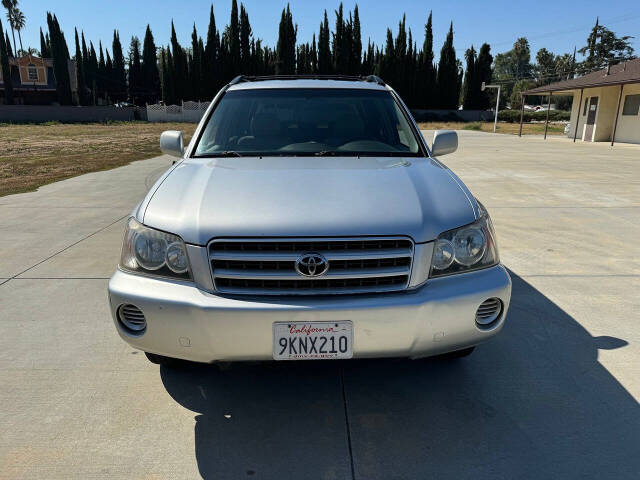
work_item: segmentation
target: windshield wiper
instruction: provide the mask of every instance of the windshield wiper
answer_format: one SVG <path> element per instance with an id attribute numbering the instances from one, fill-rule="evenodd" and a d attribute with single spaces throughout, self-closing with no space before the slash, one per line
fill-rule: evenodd
<path id="1" fill-rule="evenodd" d="M 242 157 L 243 155 L 238 152 L 230 150 L 226 151 L 214 152 L 211 152 L 198 155 L 195 155 L 195 158 L 205 158 L 228 157 Z"/>
<path id="2" fill-rule="evenodd" d="M 334 156 L 341 152 L 334 151 L 330 151 L 324 150 L 322 151 L 314 152 L 313 154 L 316 156 Z"/>

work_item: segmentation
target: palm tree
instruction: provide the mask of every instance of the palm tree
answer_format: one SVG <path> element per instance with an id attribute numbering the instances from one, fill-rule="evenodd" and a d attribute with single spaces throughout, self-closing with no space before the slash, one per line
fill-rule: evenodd
<path id="1" fill-rule="evenodd" d="M 13 51 L 16 52 L 16 46 L 14 29 L 13 24 L 13 12 L 17 7 L 17 0 L 2 0 L 2 5 L 7 11 L 7 18 L 9 22 L 12 31 L 13 41 L 14 46 Z"/>
<path id="2" fill-rule="evenodd" d="M 21 30 L 25 27 L 26 19 L 22 11 L 19 8 L 15 7 L 13 9 L 13 16 L 12 14 L 13 24 L 10 26 L 18 32 L 20 45 L 21 46 L 20 50 L 24 55 L 23 45 L 21 39 Z M 15 45 L 15 38 L 14 43 Z"/>

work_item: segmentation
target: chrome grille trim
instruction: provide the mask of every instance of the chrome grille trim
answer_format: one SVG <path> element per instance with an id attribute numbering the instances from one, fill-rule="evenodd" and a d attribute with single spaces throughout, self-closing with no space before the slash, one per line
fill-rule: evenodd
<path id="1" fill-rule="evenodd" d="M 386 292 L 403 290 L 408 287 L 412 266 L 414 247 L 413 241 L 407 237 L 357 237 L 353 238 L 287 238 L 265 239 L 261 238 L 231 239 L 214 239 L 208 243 L 209 258 L 216 292 L 229 294 L 274 295 L 317 295 Z M 313 277 L 303 277 L 295 271 L 295 262 L 303 253 L 314 252 L 322 255 L 329 261 L 329 270 L 324 275 Z"/>

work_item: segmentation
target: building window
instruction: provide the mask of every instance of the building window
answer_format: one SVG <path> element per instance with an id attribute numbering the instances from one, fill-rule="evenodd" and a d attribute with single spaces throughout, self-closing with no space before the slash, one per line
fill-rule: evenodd
<path id="1" fill-rule="evenodd" d="M 37 69 L 34 65 L 30 64 L 27 69 L 28 71 L 28 80 L 31 81 L 36 81 L 38 80 L 38 76 Z"/>
<path id="2" fill-rule="evenodd" d="M 585 98 L 584 106 L 582 116 L 586 115 L 587 112 L 588 98 Z"/>
<path id="3" fill-rule="evenodd" d="M 623 110 L 622 115 L 626 115 L 635 116 L 639 114 L 640 108 L 640 93 L 635 95 L 626 95 Z"/>

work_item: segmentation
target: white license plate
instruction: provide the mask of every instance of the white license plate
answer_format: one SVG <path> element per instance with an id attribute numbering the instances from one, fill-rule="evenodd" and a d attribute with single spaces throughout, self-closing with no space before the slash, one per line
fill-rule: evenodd
<path id="1" fill-rule="evenodd" d="M 278 360 L 342 359 L 352 358 L 353 352 L 353 327 L 351 321 L 336 321 L 332 322 L 277 322 L 273 324 L 273 359 Z"/>

